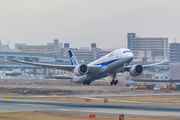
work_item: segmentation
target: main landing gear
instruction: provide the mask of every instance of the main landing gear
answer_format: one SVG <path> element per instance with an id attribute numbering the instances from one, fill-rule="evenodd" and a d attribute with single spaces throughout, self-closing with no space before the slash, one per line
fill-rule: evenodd
<path id="1" fill-rule="evenodd" d="M 89 80 L 85 80 L 83 84 L 84 85 L 90 85 L 91 81 Z"/>
<path id="2" fill-rule="evenodd" d="M 110 85 L 114 85 L 118 84 L 118 80 L 112 80 L 110 83 Z"/>
<path id="3" fill-rule="evenodd" d="M 116 74 L 113 74 L 111 75 L 113 79 L 110 83 L 110 85 L 117 85 L 118 84 L 118 80 L 113 80 L 116 78 Z"/>

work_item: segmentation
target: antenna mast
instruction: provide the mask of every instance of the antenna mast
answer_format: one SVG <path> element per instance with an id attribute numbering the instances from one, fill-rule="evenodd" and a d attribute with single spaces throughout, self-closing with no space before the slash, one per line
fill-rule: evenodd
<path id="1" fill-rule="evenodd" d="M 174 39 L 176 44 L 176 37 Z"/>

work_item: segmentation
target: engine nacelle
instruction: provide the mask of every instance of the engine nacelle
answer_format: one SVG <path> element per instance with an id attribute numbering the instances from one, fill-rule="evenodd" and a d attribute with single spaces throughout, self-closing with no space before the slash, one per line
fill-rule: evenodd
<path id="1" fill-rule="evenodd" d="M 130 70 L 130 75 L 134 77 L 138 76 L 143 74 L 143 66 L 141 65 L 133 65 L 131 69 Z"/>
<path id="2" fill-rule="evenodd" d="M 88 66 L 84 64 L 79 64 L 79 66 L 78 64 L 74 70 L 74 74 L 77 76 L 81 76 L 87 74 L 87 73 L 89 70 Z"/>

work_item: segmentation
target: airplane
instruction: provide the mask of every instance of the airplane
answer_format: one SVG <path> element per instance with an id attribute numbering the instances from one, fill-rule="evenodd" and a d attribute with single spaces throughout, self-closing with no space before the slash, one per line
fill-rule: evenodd
<path id="1" fill-rule="evenodd" d="M 98 79 L 100 79 L 106 77 L 110 75 L 113 78 L 111 82 L 110 81 L 110 85 L 116 85 L 118 84 L 118 80 L 116 80 L 116 74 L 118 73 L 122 73 L 126 71 L 128 71 L 129 72 L 131 76 L 135 77 L 143 74 L 143 72 L 144 68 L 164 63 L 165 61 L 157 63 L 147 65 L 143 65 L 137 64 L 130 66 L 129 64 L 133 59 L 134 56 L 130 49 L 124 48 L 120 48 L 122 49 L 118 49 L 102 57 L 86 65 L 87 64 L 79 64 L 71 49 L 68 52 L 70 57 L 71 65 L 62 65 L 48 64 L 42 63 L 28 62 L 19 60 L 7 59 L 7 60 L 20 63 L 26 64 L 43 67 L 54 69 L 59 69 L 68 71 L 73 72 L 73 75 L 68 79 L 71 79 L 70 82 L 79 83 L 86 85 L 90 85 L 90 83 Z"/>

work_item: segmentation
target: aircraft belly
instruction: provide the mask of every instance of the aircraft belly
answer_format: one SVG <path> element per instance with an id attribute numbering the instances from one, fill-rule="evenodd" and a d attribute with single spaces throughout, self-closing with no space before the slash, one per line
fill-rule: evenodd
<path id="1" fill-rule="evenodd" d="M 107 73 L 102 72 L 102 73 L 97 74 L 94 79 L 94 80 L 103 78 L 108 76 Z"/>

